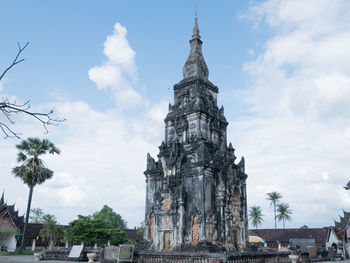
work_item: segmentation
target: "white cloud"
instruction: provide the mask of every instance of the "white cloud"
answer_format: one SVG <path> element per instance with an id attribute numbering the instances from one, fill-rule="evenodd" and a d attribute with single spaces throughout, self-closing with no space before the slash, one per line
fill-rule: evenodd
<path id="1" fill-rule="evenodd" d="M 134 76 L 137 69 L 135 62 L 135 51 L 131 48 L 127 39 L 126 38 L 127 31 L 125 27 L 122 26 L 117 22 L 114 27 L 114 34 L 107 37 L 107 38 L 104 44 L 104 54 L 109 58 L 110 62 L 114 64 L 119 65 L 131 75 Z"/>
<path id="2" fill-rule="evenodd" d="M 126 36 L 127 32 L 126 28 L 117 23 L 114 25 L 114 31 L 113 35 L 109 35 L 104 43 L 104 53 L 107 57 L 107 61 L 101 66 L 95 66 L 89 70 L 89 78 L 97 85 L 99 89 L 106 89 L 112 91 L 116 101 L 117 105 L 120 109 L 124 108 L 135 107 L 146 103 L 145 100 L 133 87 L 137 80 L 137 69 L 135 59 L 135 51 L 130 46 Z"/>
<path id="3" fill-rule="evenodd" d="M 346 1 L 319 1 L 271 0 L 253 6 L 244 17 L 253 18 L 256 25 L 266 23 L 276 34 L 266 42 L 264 51 L 254 60 L 247 62 L 244 67 L 251 78 L 251 88 L 243 92 L 245 101 L 254 115 L 233 123 L 234 128 L 230 134 L 236 148 L 245 153 L 249 177 L 248 188 L 249 205 L 260 204 L 267 215 L 263 227 L 273 227 L 273 218 L 265 197 L 265 193 L 276 190 L 282 193 L 285 201 L 289 203 L 293 210 L 293 222 L 289 225 L 297 227 L 305 224 L 316 227 L 334 223 L 332 219 L 337 217 L 342 208 L 348 209 L 350 201 L 349 195 L 342 187 L 348 180 L 350 149 L 350 118 L 348 113 L 350 109 L 350 30 L 348 26 L 350 19 L 350 4 Z"/>
<path id="4" fill-rule="evenodd" d="M 103 111 L 92 109 L 85 101 L 66 101 L 61 97 L 55 102 L 37 106 L 33 110 L 44 112 L 53 108 L 58 116 L 62 116 L 68 119 L 59 125 L 51 128 L 49 134 L 44 135 L 42 127 L 36 122 L 24 115 L 20 115 L 15 128 L 23 132 L 25 138 L 29 136 L 46 137 L 55 143 L 61 150 L 61 155 L 43 156 L 48 167 L 54 171 L 54 177 L 43 184 L 36 187 L 34 191 L 32 207 L 39 207 L 48 213 L 55 214 L 61 223 L 67 223 L 76 218 L 77 214 L 87 215 L 99 210 L 106 204 L 122 215 L 129 223 L 130 227 L 137 226 L 144 219 L 145 179 L 143 172 L 146 168 L 146 155 L 149 151 L 154 157 L 157 153 L 157 146 L 162 141 L 164 125 L 163 120 L 168 105 L 163 101 L 156 103 L 150 103 L 148 99 L 142 97 L 135 89 L 136 72 L 135 53 L 130 47 L 126 38 L 126 29 L 117 23 L 114 34 L 106 38 L 104 52 L 108 57 L 108 61 L 101 66 L 97 66 L 90 69 L 89 74 L 90 79 L 95 82 L 99 89 L 109 89 L 112 93 L 116 100 L 116 107 Z M 15 203 L 22 215 L 26 208 L 28 188 L 11 174 L 11 168 L 17 165 L 15 144 L 19 141 L 9 139 L 2 143 L 0 149 L 1 160 L 0 165 L 1 172 L 0 181 L 5 183 L 0 185 L 6 189 L 6 199 L 11 203 Z M 138 106 L 136 114 L 130 114 L 125 110 L 131 106 Z"/>

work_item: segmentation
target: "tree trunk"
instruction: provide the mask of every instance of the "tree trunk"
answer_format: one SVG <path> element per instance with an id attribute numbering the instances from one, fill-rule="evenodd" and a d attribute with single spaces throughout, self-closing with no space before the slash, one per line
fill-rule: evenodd
<path id="1" fill-rule="evenodd" d="M 277 228 L 276 221 L 276 204 L 274 204 L 274 216 L 275 230 Z"/>
<path id="2" fill-rule="evenodd" d="M 34 186 L 30 186 L 30 188 L 28 200 L 27 206 L 26 219 L 24 228 L 22 237 L 20 249 L 25 250 L 26 246 L 26 241 L 27 231 L 29 219 L 30 210 L 32 198 L 33 190 Z"/>
<path id="3" fill-rule="evenodd" d="M 51 238 L 50 237 L 49 246 L 49 250 L 52 250 L 54 245 L 53 239 Z"/>

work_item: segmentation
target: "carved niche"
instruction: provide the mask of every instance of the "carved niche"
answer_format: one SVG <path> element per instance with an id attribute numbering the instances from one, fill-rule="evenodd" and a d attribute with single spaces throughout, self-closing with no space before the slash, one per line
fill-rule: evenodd
<path id="1" fill-rule="evenodd" d="M 193 216 L 192 231 L 192 244 L 194 245 L 198 244 L 199 240 L 199 232 L 200 234 L 199 227 L 199 223 L 197 217 L 198 216 Z"/>
<path id="2" fill-rule="evenodd" d="M 240 197 L 240 193 L 238 188 L 236 186 L 233 191 L 232 198 L 232 207 L 231 207 L 234 220 L 233 224 L 238 224 L 238 222 L 240 218 L 240 204 L 241 206 Z"/>

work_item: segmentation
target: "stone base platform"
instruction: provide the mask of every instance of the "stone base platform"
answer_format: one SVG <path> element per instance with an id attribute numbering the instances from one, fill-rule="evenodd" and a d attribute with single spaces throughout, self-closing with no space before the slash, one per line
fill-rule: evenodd
<path id="1" fill-rule="evenodd" d="M 285 263 L 289 262 L 289 257 L 288 259 L 289 252 L 258 252 L 238 253 L 230 254 L 225 252 L 219 253 L 191 252 L 160 252 L 138 251 L 134 251 L 133 263 Z"/>

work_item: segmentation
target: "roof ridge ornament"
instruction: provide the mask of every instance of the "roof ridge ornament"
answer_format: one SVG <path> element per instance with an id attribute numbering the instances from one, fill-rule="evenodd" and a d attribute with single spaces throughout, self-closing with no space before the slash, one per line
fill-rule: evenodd
<path id="1" fill-rule="evenodd" d="M 199 29 L 198 24 L 197 13 L 196 13 L 194 26 L 193 31 L 192 39 L 189 41 L 191 46 L 191 48 L 189 56 L 184 66 L 183 71 L 183 75 L 184 79 L 191 78 L 199 78 L 204 80 L 208 80 L 209 71 L 202 54 L 202 41 L 200 40 Z"/>

